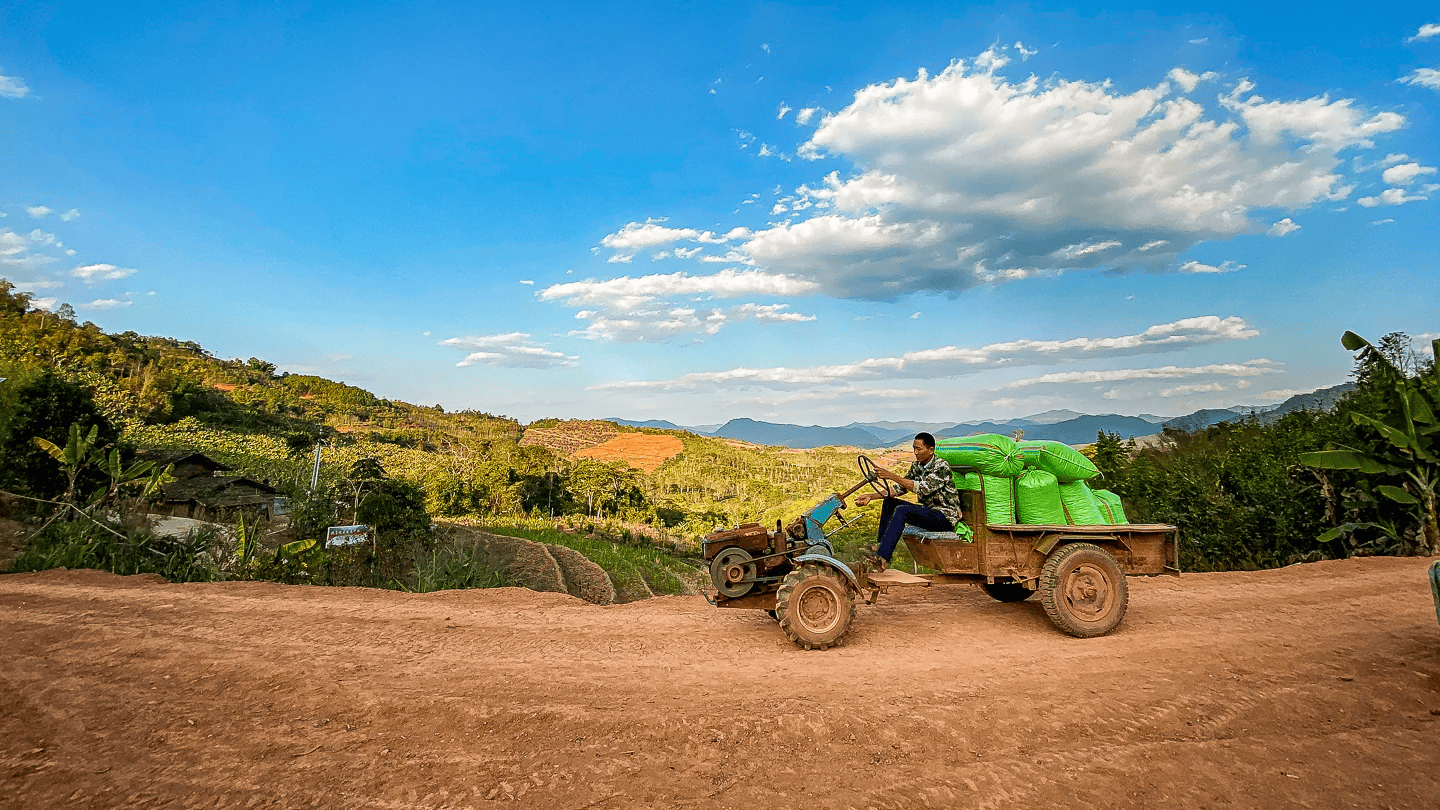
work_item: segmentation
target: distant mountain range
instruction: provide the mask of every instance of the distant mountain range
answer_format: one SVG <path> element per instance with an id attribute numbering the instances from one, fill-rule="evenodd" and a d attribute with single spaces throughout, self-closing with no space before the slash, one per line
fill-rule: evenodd
<path id="1" fill-rule="evenodd" d="M 1169 418 L 1152 415 L 1128 416 L 1115 414 L 1089 415 L 1063 409 L 1001 422 L 988 421 L 954 424 L 914 422 L 890 422 L 852 423 L 843 427 L 807 426 L 771 423 L 743 418 L 733 419 L 723 425 L 681 426 L 665 420 L 634 421 L 616 418 L 604 420 L 622 425 L 688 431 L 701 435 L 735 439 L 757 444 L 801 449 L 825 446 L 848 445 L 873 448 L 893 446 L 925 430 L 939 438 L 988 433 L 1012 434 L 1020 429 L 1025 439 L 1048 439 L 1070 444 L 1092 443 L 1100 432 L 1115 433 L 1123 439 L 1156 434 L 1166 427 L 1193 431 L 1246 416 L 1268 424 L 1291 412 L 1299 409 L 1327 410 L 1355 385 L 1348 383 L 1293 396 L 1278 405 L 1236 406 L 1225 409 L 1201 409 L 1190 414 Z"/>

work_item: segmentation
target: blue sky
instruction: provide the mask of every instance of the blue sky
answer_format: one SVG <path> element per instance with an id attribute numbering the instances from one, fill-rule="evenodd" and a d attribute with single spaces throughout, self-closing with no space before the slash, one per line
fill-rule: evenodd
<path id="1" fill-rule="evenodd" d="M 1052 410 L 1178 415 L 1198 408 L 1263 403 L 1344 381 L 1350 366 L 1340 333 L 1439 335 L 1440 13 L 1424 5 L 1257 8 L 1254 3 L 1149 11 L 1120 6 L 792 4 L 267 4 L 137 4 L 25 3 L 0 7 L 0 274 L 51 307 L 65 301 L 102 328 L 196 340 L 220 357 L 264 357 L 287 371 L 324 374 L 396 399 L 517 416 L 662 418 L 693 425 L 741 417 L 808 424 L 879 420 L 963 421 Z"/>

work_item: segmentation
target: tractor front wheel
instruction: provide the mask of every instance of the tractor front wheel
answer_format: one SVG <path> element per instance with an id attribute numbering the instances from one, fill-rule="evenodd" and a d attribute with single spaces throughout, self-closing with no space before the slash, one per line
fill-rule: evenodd
<path id="1" fill-rule="evenodd" d="M 1056 626 L 1068 634 L 1082 638 L 1101 636 L 1110 632 L 1123 620 L 1128 604 L 1128 591 L 1125 576 L 1113 557 L 1102 548 L 1089 543 L 1077 543 L 1058 548 L 1047 559 L 1042 570 L 1039 586 L 1040 600 L 1048 616 Z"/>
<path id="2" fill-rule="evenodd" d="M 837 572 L 823 566 L 807 564 L 785 576 L 777 593 L 776 614 L 781 628 L 794 643 L 806 650 L 816 649 L 823 650 L 841 644 L 851 625 L 854 615 L 853 593 L 848 583 L 842 580 Z"/>

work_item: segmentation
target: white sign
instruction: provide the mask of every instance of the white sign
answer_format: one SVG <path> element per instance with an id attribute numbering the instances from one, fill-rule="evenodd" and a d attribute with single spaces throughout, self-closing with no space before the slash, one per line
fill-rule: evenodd
<path id="1" fill-rule="evenodd" d="M 333 526 L 327 528 L 326 546 L 338 546 L 358 544 L 369 540 L 369 527 L 365 525 L 350 525 L 348 526 Z"/>

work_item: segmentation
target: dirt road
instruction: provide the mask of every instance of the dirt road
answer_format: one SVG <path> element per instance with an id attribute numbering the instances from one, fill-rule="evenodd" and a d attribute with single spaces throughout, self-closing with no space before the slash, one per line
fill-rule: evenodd
<path id="1" fill-rule="evenodd" d="M 999 604 L 969 586 L 893 592 L 874 607 L 862 607 L 849 645 L 826 653 L 797 651 L 762 612 L 716 610 L 695 596 L 603 607 L 516 589 L 429 594 L 236 583 L 180 586 L 84 571 L 0 576 L 0 807 L 460 808 L 516 805 L 535 808 L 808 807 L 1126 808 L 1293 807 L 1435 808 L 1440 802 L 1440 633 L 1425 577 L 1426 559 L 1370 559 L 1312 564 L 1275 571 L 1132 580 L 1130 615 L 1114 636 L 1080 641 L 1054 631 L 1037 603 Z"/>

